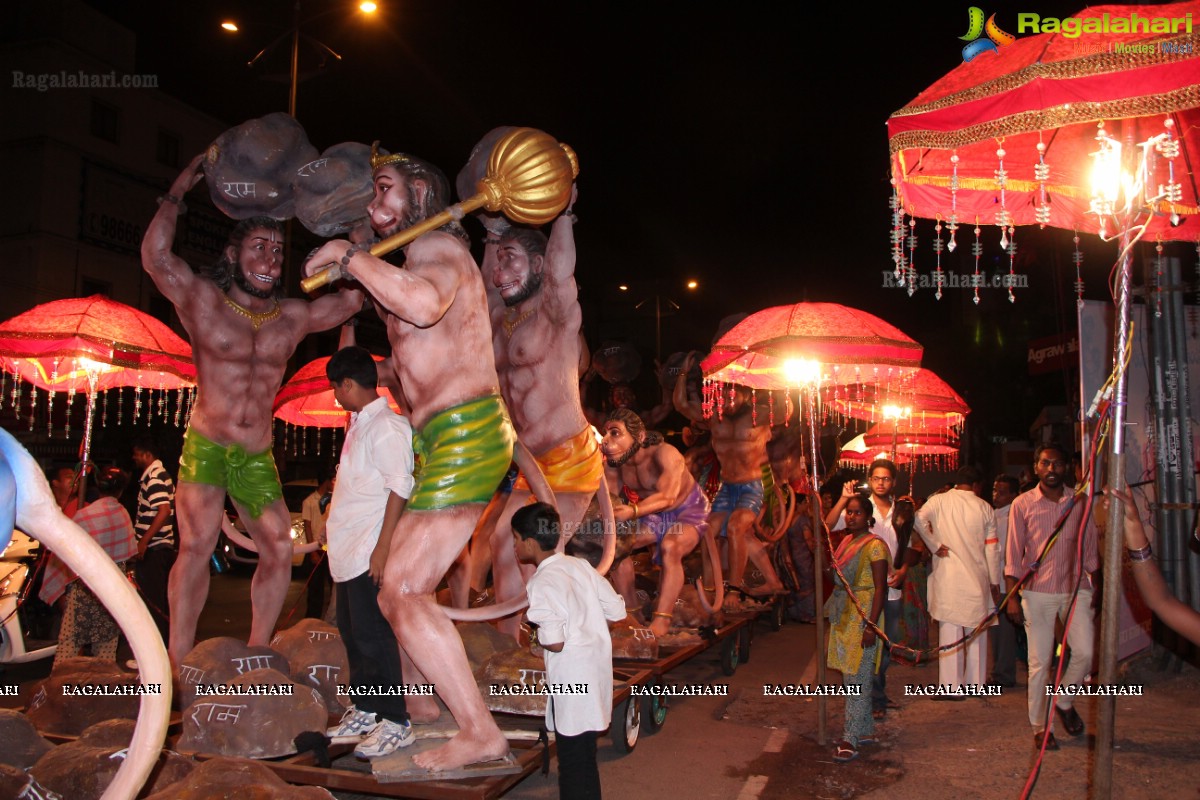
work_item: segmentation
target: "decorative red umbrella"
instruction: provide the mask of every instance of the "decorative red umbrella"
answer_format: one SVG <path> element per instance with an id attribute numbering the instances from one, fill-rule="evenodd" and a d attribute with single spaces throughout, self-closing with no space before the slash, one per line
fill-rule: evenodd
<path id="1" fill-rule="evenodd" d="M 868 385 L 847 387 L 833 385 L 822 390 L 822 400 L 826 405 L 844 416 L 874 423 L 886 418 L 888 406 L 894 407 L 907 422 L 907 427 L 922 431 L 960 430 L 970 409 L 966 402 L 948 385 L 929 369 L 920 369 L 891 391 L 875 386 Z"/>
<path id="2" fill-rule="evenodd" d="M 1146 143 L 1141 204 L 1154 211 L 1145 221 L 1147 237 L 1192 241 L 1200 235 L 1197 183 L 1191 166 L 1200 155 L 1200 54 L 1194 33 L 1113 33 L 1104 18 L 1200 18 L 1200 1 L 1157 6 L 1101 6 L 1084 9 L 1073 16 L 1103 32 L 1079 38 L 1052 32 L 1018 38 L 994 53 L 983 54 L 955 68 L 887 120 L 894 186 L 893 257 L 911 289 L 916 286 L 915 240 L 905 228 L 904 215 L 938 220 L 934 248 L 935 282 L 940 273 L 941 244 L 953 252 L 964 227 L 999 226 L 1001 246 L 1009 250 L 1016 225 L 1035 224 L 1106 234 L 1125 228 L 1111 198 L 1102 197 L 1092 177 L 1097 161 L 1119 160 L 1114 146 Z"/>
<path id="3" fill-rule="evenodd" d="M 749 316 L 720 338 L 701 365 L 707 381 L 733 383 L 766 390 L 788 389 L 802 383 L 874 383 L 892 384 L 919 368 L 923 347 L 893 326 L 866 312 L 833 303 L 802 302 L 793 305 L 768 308 Z"/>
<path id="4" fill-rule="evenodd" d="M 300 444 L 306 446 L 308 436 L 300 436 L 294 431 L 294 427 L 308 427 L 338 429 L 344 430 L 349 420 L 349 412 L 337 404 L 326 373 L 326 366 L 330 358 L 326 356 L 316 359 L 300 368 L 281 388 L 276 397 L 273 409 L 273 416 L 293 428 L 291 436 L 294 451 Z M 380 387 L 377 392 L 388 399 L 389 406 L 397 413 L 403 413 L 388 392 Z M 372 355 L 375 362 L 383 362 L 383 357 Z M 287 442 L 287 436 L 285 427 L 285 449 Z M 318 449 L 320 440 L 318 433 Z"/>
<path id="5" fill-rule="evenodd" d="M 890 447 L 872 449 L 867 447 L 864 433 L 857 436 L 845 444 L 839 454 L 839 461 L 842 466 L 853 468 L 863 468 L 877 458 L 892 458 Z M 898 452 L 894 460 L 898 464 L 904 464 L 908 462 L 908 457 L 906 453 Z"/>
<path id="6" fill-rule="evenodd" d="M 88 400 L 82 460 L 88 459 L 96 393 L 112 388 L 136 387 L 135 419 L 141 409 L 141 389 L 162 390 L 159 408 L 165 419 L 167 415 L 165 390 L 192 388 L 196 374 L 190 345 L 156 319 L 136 309 L 100 295 L 83 298 L 70 298 L 43 304 L 0 324 L 0 368 L 50 392 L 51 405 L 56 391 L 67 391 L 70 398 L 77 392 L 87 392 Z M 178 425 L 185 403 L 183 398 L 177 403 L 175 417 Z"/>
<path id="7" fill-rule="evenodd" d="M 894 453 L 896 459 L 904 458 L 928 469 L 936 467 L 942 470 L 956 469 L 958 465 L 959 444 L 957 436 L 947 431 L 936 432 L 916 430 L 901 423 L 896 425 L 884 423 L 873 427 L 864 434 L 864 442 L 869 452 L 884 450 Z"/>

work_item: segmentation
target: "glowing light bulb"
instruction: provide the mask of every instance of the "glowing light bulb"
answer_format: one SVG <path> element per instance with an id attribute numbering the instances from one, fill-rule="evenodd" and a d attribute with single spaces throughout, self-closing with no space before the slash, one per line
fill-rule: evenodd
<path id="1" fill-rule="evenodd" d="M 788 359 L 784 364 L 784 372 L 787 379 L 792 385 L 806 385 L 819 383 L 821 375 L 821 366 L 818 362 L 808 359 Z"/>

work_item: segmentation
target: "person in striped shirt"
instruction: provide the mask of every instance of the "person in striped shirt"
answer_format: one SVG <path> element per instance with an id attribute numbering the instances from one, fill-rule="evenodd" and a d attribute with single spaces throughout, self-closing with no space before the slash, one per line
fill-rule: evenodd
<path id="1" fill-rule="evenodd" d="M 141 436 L 136 439 L 132 447 L 133 460 L 138 469 L 142 470 L 139 482 L 135 528 L 138 549 L 135 557 L 135 577 L 139 591 L 159 629 L 165 643 L 169 641 L 168 580 L 176 555 L 176 540 L 174 522 L 174 483 L 158 457 L 157 446 L 149 436 Z"/>
<path id="2" fill-rule="evenodd" d="M 1063 686 L 1080 684 L 1091 669 L 1094 645 L 1093 589 L 1099 565 L 1096 529 L 1090 524 L 1080 532 L 1084 506 L 1066 488 L 1065 478 L 1069 459 L 1066 450 L 1058 444 L 1044 444 L 1035 450 L 1034 468 L 1038 483 L 1034 488 L 1018 496 L 1011 505 L 1006 550 L 1005 579 L 1010 592 L 1037 563 L 1037 568 L 1008 600 L 1006 612 L 1015 624 L 1024 625 L 1028 640 L 1028 712 L 1036 746 L 1056 751 L 1057 745 L 1053 735 L 1053 720 L 1047 720 L 1046 687 L 1053 663 L 1056 620 L 1068 618 L 1081 554 L 1083 574 L 1077 602 L 1065 637 L 1071 653 L 1062 681 Z M 1085 725 L 1073 707 L 1072 696 L 1056 697 L 1055 713 L 1070 736 L 1082 736 Z M 1064 516 L 1059 539 L 1043 554 L 1043 549 Z"/>

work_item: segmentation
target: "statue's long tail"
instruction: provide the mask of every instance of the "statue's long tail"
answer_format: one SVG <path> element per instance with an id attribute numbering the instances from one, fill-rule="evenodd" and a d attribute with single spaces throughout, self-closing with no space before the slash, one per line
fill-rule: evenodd
<path id="1" fill-rule="evenodd" d="M 126 756 L 112 781 L 102 796 L 102 800 L 130 800 L 136 796 L 158 761 L 167 730 L 172 690 L 171 666 L 157 628 L 144 604 L 124 575 L 100 545 L 85 531 L 61 514 L 42 471 L 33 459 L 9 433 L 0 429 L 0 499 L 9 510 L 15 501 L 15 524 L 44 544 L 73 569 L 106 607 L 128 639 L 138 663 L 142 685 L 154 684 L 161 688 L 160 694 L 142 694 L 136 728 Z"/>
<path id="2" fill-rule="evenodd" d="M 708 604 L 707 596 L 702 583 L 702 579 L 698 580 L 696 586 L 699 600 L 706 613 L 711 614 L 722 608 L 724 597 L 724 583 L 719 551 L 715 541 L 715 536 L 711 525 L 706 525 L 706 530 L 703 538 L 710 565 L 710 570 L 713 576 L 715 597 L 712 605 Z"/>
<path id="3" fill-rule="evenodd" d="M 527 607 L 527 598 L 523 592 L 520 596 L 499 604 L 466 609 L 462 609 L 445 606 L 439 606 L 447 617 L 456 621 L 486 621 L 502 618 L 518 612 Z M 521 442 L 517 441 L 514 446 L 514 460 L 528 483 L 533 494 L 540 500 L 552 504 L 557 510 L 558 504 L 553 491 L 546 480 L 539 465 L 530 452 Z M 561 538 L 557 552 L 562 552 L 565 543 Z"/>
<path id="4" fill-rule="evenodd" d="M 258 553 L 257 544 L 249 537 L 237 530 L 227 515 L 223 515 L 221 530 L 232 543 L 251 552 Z M 293 552 L 305 554 L 318 550 L 322 545 L 318 542 L 310 542 L 299 544 L 293 543 Z"/>

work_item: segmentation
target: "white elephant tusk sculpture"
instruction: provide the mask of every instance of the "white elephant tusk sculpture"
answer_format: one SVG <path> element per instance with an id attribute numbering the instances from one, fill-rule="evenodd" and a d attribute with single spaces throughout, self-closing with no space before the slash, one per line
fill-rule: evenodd
<path id="1" fill-rule="evenodd" d="M 142 694 L 135 733 L 125 758 L 112 782 L 102 796 L 102 800 L 131 800 L 135 798 L 159 759 L 168 726 L 171 698 L 172 674 L 168 657 L 154 622 L 144 604 L 119 568 L 89 534 L 61 513 L 41 469 L 29 454 L 11 434 L 0 429 L 0 532 L 0 537 L 7 539 L 14 523 L 56 553 L 84 582 L 103 603 L 127 637 L 139 666 L 141 682 L 161 684 L 162 694 Z"/>

